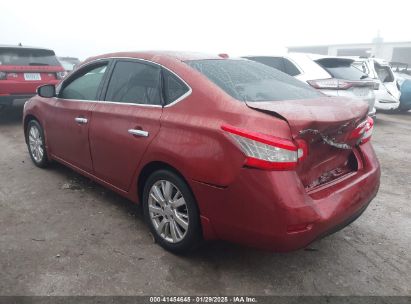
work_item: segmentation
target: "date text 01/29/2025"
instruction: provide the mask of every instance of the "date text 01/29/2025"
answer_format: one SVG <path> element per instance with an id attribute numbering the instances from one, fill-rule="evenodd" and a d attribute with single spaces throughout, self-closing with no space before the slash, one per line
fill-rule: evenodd
<path id="1" fill-rule="evenodd" d="M 186 296 L 159 296 L 157 297 L 150 297 L 150 303 L 256 303 L 258 302 L 255 297 L 241 296 L 234 296 L 230 297 L 222 296 L 198 296 L 194 297 Z"/>

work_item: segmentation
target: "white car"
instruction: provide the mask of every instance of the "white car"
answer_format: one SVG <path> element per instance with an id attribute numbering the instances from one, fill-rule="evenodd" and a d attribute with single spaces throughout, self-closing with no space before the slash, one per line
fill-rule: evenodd
<path id="1" fill-rule="evenodd" d="M 399 107 L 400 103 L 400 96 L 401 94 L 397 84 L 397 81 L 390 66 L 388 62 L 382 59 L 372 58 L 350 57 L 355 60 L 354 65 L 358 68 L 363 72 L 367 74 L 372 78 L 380 83 L 379 89 L 375 91 L 376 98 L 375 105 L 376 110 L 395 110 Z"/>
<path id="2" fill-rule="evenodd" d="M 354 66 L 353 67 L 354 60 L 349 58 L 324 56 L 312 54 L 294 53 L 290 53 L 282 56 L 244 56 L 243 58 L 259 62 L 280 70 L 300 80 L 309 84 L 329 96 L 343 96 L 366 101 L 369 106 L 369 116 L 374 117 L 376 112 L 374 107 L 375 99 L 374 91 L 378 88 L 378 83 Z"/>

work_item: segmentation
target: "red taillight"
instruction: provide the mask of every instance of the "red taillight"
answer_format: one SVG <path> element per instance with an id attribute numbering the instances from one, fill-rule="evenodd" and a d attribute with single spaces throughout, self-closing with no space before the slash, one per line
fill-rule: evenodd
<path id="1" fill-rule="evenodd" d="M 294 140 L 296 141 L 298 148 L 298 152 L 297 150 L 298 156 L 298 161 L 300 162 L 304 160 L 308 155 L 309 154 L 308 145 L 306 141 L 302 139 L 298 139 Z"/>
<path id="2" fill-rule="evenodd" d="M 372 135 L 374 122 L 372 118 L 371 117 L 367 117 L 367 119 L 359 124 L 351 133 L 350 138 L 353 139 L 359 139 L 361 144 L 365 143 L 369 141 L 370 141 Z"/>
<path id="3" fill-rule="evenodd" d="M 295 168 L 300 160 L 301 162 L 308 152 L 306 143 L 304 146 L 303 141 L 297 142 L 298 146 L 289 140 L 268 135 L 244 130 L 239 128 L 227 125 L 224 125 L 220 128 L 229 133 L 239 146 L 241 150 L 246 156 L 245 166 L 268 170 L 290 170 Z"/>
<path id="4" fill-rule="evenodd" d="M 327 79 L 309 80 L 306 82 L 311 85 L 313 87 L 317 89 L 328 89 L 343 90 L 348 89 L 353 85 L 352 83 L 337 79 L 333 78 L 332 78 Z"/>
<path id="5" fill-rule="evenodd" d="M 365 143 L 371 140 L 372 133 L 373 131 L 374 122 L 372 118 L 371 117 L 367 117 L 367 123 L 366 121 L 365 131 L 362 137 L 361 144 Z"/>

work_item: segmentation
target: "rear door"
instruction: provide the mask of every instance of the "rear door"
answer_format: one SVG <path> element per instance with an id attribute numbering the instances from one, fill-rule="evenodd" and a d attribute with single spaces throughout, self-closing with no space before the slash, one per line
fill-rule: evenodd
<path id="1" fill-rule="evenodd" d="M 138 60 L 119 59 L 114 62 L 113 69 L 105 87 L 105 102 L 97 103 L 93 109 L 93 117 L 90 127 L 90 145 L 95 175 L 101 179 L 124 191 L 128 190 L 139 163 L 150 142 L 154 139 L 160 128 L 160 119 L 163 111 L 162 102 L 161 75 L 161 68 L 157 65 Z"/>
<path id="2" fill-rule="evenodd" d="M 93 168 L 91 159 L 89 141 L 89 130 L 93 108 L 98 101 L 100 92 L 107 69 L 109 61 L 100 61 L 97 63 L 92 64 L 80 69 L 64 82 L 60 88 L 54 105 L 49 112 L 47 132 L 48 143 L 53 156 L 58 158 L 88 172 L 92 172 Z"/>

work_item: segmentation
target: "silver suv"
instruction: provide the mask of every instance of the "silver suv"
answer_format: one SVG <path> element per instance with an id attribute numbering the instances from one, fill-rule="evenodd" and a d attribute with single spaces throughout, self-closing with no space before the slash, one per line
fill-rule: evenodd
<path id="1" fill-rule="evenodd" d="M 376 97 L 375 108 L 378 110 L 395 110 L 399 107 L 400 103 L 399 99 L 401 94 L 396 80 L 392 70 L 388 62 L 382 59 L 370 58 L 355 57 L 351 59 L 355 59 L 354 65 L 362 71 L 367 74 L 376 81 L 380 83 L 379 89 L 375 93 Z"/>
<path id="2" fill-rule="evenodd" d="M 354 60 L 349 58 L 334 57 L 310 54 L 296 53 L 290 53 L 283 56 L 245 56 L 244 58 L 262 63 L 282 71 L 300 80 L 309 84 L 329 96 L 343 96 L 366 101 L 369 106 L 369 116 L 374 117 L 376 112 L 374 105 L 375 101 L 375 95 L 374 90 L 378 89 L 379 84 L 364 73 L 354 66 Z"/>

